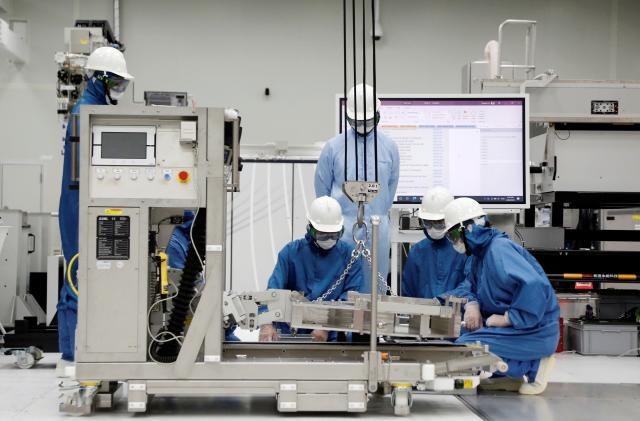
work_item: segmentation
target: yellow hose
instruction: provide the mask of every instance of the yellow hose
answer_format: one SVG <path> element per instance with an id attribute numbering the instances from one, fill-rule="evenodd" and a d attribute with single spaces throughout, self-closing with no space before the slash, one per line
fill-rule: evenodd
<path id="1" fill-rule="evenodd" d="M 76 253 L 70 261 L 67 268 L 67 277 L 68 283 L 70 287 L 77 297 L 79 294 L 77 289 L 75 286 L 72 281 L 71 274 L 71 269 L 74 262 L 75 262 L 79 255 L 79 253 Z"/>

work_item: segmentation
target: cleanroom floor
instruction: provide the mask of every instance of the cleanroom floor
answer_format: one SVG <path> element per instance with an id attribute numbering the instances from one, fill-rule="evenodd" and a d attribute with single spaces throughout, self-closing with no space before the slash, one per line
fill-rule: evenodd
<path id="1" fill-rule="evenodd" d="M 572 354 L 557 355 L 557 361 L 548 390 L 541 396 L 520 396 L 514 393 L 498 392 L 481 392 L 477 395 L 461 396 L 415 394 L 411 417 L 423 420 L 514 420 L 581 420 L 588 419 L 627 420 L 633 418 L 640 407 L 640 357 L 621 357 L 583 356 Z M 215 417 L 232 418 L 236 420 L 278 418 L 285 417 L 303 420 L 327 418 L 336 419 L 373 418 L 378 419 L 395 418 L 387 398 L 373 398 L 365 415 L 323 413 L 283 415 L 276 411 L 275 399 L 268 397 L 215 398 L 158 398 L 151 401 L 149 413 L 135 418 L 150 420 L 166 419 L 171 416 L 178 416 L 192 420 L 211 420 Z M 59 380 L 55 376 L 55 364 L 60 354 L 48 354 L 34 369 L 21 370 L 14 366 L 14 357 L 0 356 L 0 420 L 6 421 L 69 419 L 57 411 L 58 387 Z M 131 418 L 121 397 L 111 411 L 97 411 L 90 419 Z"/>

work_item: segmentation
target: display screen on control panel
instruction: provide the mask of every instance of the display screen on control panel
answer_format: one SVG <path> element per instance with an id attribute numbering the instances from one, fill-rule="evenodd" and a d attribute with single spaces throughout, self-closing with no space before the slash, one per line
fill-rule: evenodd
<path id="1" fill-rule="evenodd" d="M 145 159 L 147 155 L 147 133 L 143 132 L 102 132 L 102 139 L 101 158 L 106 159 Z"/>
<path id="2" fill-rule="evenodd" d="M 156 126 L 96 125 L 92 127 L 92 165 L 111 166 L 155 166 L 156 162 Z"/>

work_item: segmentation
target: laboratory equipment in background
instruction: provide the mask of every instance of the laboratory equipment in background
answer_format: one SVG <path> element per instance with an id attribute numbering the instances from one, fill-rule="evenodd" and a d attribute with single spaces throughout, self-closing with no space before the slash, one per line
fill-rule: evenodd
<path id="1" fill-rule="evenodd" d="M 255 289 L 260 290 L 265 289 L 269 278 L 276 264 L 278 254 L 286 244 L 305 235 L 308 222 L 306 216 L 308 207 L 315 198 L 313 186 L 316 163 L 321 151 L 321 147 L 279 144 L 267 145 L 249 145 L 244 144 L 241 148 L 243 175 L 240 179 L 240 188 L 238 192 L 228 194 L 227 239 L 227 261 L 226 282 L 227 288 L 238 291 Z"/>
<path id="2" fill-rule="evenodd" d="M 85 66 L 89 55 L 98 48 L 106 46 L 112 46 L 124 51 L 124 46 L 115 38 L 108 21 L 104 20 L 76 20 L 74 27 L 64 28 L 65 51 L 55 53 L 54 59 L 58 66 L 56 92 L 57 92 L 58 114 L 66 117 L 80 97 L 85 87 Z"/>
<path id="3" fill-rule="evenodd" d="M 486 60 L 468 63 L 463 70 L 463 92 L 490 94 L 527 93 L 530 99 L 531 145 L 531 208 L 524 211 L 522 231 L 524 244 L 539 261 L 558 292 L 583 294 L 583 299 L 590 299 L 588 293 L 597 292 L 599 299 L 599 318 L 614 319 L 640 303 L 640 272 L 636 264 L 640 258 L 640 232 L 639 228 L 640 186 L 636 181 L 640 175 L 640 168 L 635 162 L 640 153 L 640 81 L 590 80 L 564 80 L 552 69 L 537 74 L 534 60 L 536 21 L 508 20 L 500 24 L 498 40 L 487 43 Z M 502 52 L 503 28 L 516 25 L 525 29 L 525 62 L 517 65 L 505 61 Z M 578 331 L 596 341 L 611 340 L 616 332 L 626 335 L 623 329 L 609 331 L 609 339 L 592 333 L 599 328 L 594 323 L 587 325 L 573 325 L 574 338 Z M 557 235 L 547 236 L 550 225 L 556 231 L 561 230 L 564 244 L 558 248 Z M 544 228 L 537 223 L 541 210 L 550 214 Z M 527 239 L 535 239 L 530 245 Z"/>
<path id="4" fill-rule="evenodd" d="M 29 293 L 29 255 L 36 251 L 36 236 L 32 233 L 27 221 L 27 214 L 23 211 L 2 209 L 0 213 L 0 226 L 4 226 L 7 232 L 3 248 L 0 252 L 0 268 L 1 286 L 3 292 L 0 296 L 0 321 L 5 327 L 13 327 L 16 320 L 24 319 L 26 317 L 36 317 L 39 323 L 45 323 L 46 315 L 42 308 L 33 295 Z"/>
<path id="5" fill-rule="evenodd" d="M 49 213 L 29 213 L 17 210 L 1 209 L 0 214 L 0 235 L 4 240 L 4 247 L 0 247 L 0 287 L 4 291 L 0 296 L 0 323 L 2 327 L 0 347 L 5 355 L 15 355 L 17 366 L 21 368 L 31 368 L 41 359 L 43 352 L 57 352 L 58 346 L 55 319 L 58 294 L 62 278 L 62 256 L 60 256 L 60 243 L 57 226 L 57 216 Z"/>
<path id="6" fill-rule="evenodd" d="M 442 345 L 419 342 L 405 343 L 392 339 L 398 336 L 421 338 L 458 335 L 460 302 L 452 301 L 446 305 L 430 300 L 408 300 L 400 297 L 353 295 L 345 302 L 310 302 L 290 291 L 273 290 L 225 291 L 227 201 L 228 194 L 239 189 L 239 119 L 225 120 L 225 109 L 211 108 L 122 106 L 118 107 L 88 106 L 81 110 L 80 254 L 78 274 L 79 303 L 76 360 L 77 388 L 62 390 L 61 411 L 83 415 L 91 411 L 93 401 L 108 407 L 116 382 L 126 382 L 128 412 L 148 411 L 149 396 L 206 396 L 242 394 L 266 394 L 276 396 L 278 411 L 366 411 L 371 382 L 394 394 L 395 409 L 409 411 L 411 386 L 451 393 L 474 389 L 479 381 L 479 370 L 506 370 L 505 364 L 480 345 Z M 223 329 L 237 324 L 252 331 L 271 321 L 286 321 L 295 326 L 367 332 L 374 322 L 380 333 L 391 336 L 388 344 L 380 344 L 374 352 L 366 344 L 223 343 Z M 185 209 L 196 210 L 187 265 L 178 278 L 163 269 L 167 264 L 156 230 L 164 211 L 179 215 Z M 203 260 L 205 285 L 196 293 L 193 287 Z M 181 127 L 196 125 L 195 136 L 186 142 Z M 113 148 L 125 138 L 133 144 L 126 148 Z M 377 241 L 377 222 L 372 219 L 374 246 Z M 373 251 L 371 271 L 375 271 L 377 257 Z M 268 310 L 261 313 L 256 309 L 263 304 Z"/>
<path id="7" fill-rule="evenodd" d="M 144 91 L 144 97 L 145 105 L 150 106 L 150 105 L 163 106 L 188 106 L 188 97 L 187 92 L 180 92 L 158 91 Z"/>

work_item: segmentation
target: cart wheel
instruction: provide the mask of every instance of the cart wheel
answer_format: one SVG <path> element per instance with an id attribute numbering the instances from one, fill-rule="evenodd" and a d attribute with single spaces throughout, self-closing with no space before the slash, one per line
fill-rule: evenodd
<path id="1" fill-rule="evenodd" d="M 410 415 L 410 409 L 412 405 L 412 401 L 411 390 L 408 388 L 395 388 L 391 396 L 391 402 L 394 409 L 394 414 L 397 416 L 406 416 Z"/>
<path id="2" fill-rule="evenodd" d="M 21 369 L 29 369 L 35 366 L 37 362 L 36 355 L 26 350 L 21 350 L 13 352 L 16 359 L 15 364 Z"/>

